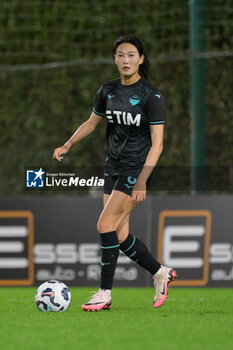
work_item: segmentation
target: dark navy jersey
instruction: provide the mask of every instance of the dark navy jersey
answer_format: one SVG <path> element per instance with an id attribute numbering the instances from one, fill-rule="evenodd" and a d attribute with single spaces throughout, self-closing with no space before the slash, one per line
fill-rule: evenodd
<path id="1" fill-rule="evenodd" d="M 93 111 L 98 115 L 108 118 L 107 135 L 107 157 L 105 171 L 111 175 L 123 174 L 134 175 L 139 174 L 145 162 L 148 153 L 151 147 L 150 125 L 156 125 L 165 123 L 165 109 L 163 97 L 157 88 L 143 78 L 141 78 L 135 84 L 129 85 L 123 85 L 120 78 L 115 80 L 104 83 L 97 94 Z"/>

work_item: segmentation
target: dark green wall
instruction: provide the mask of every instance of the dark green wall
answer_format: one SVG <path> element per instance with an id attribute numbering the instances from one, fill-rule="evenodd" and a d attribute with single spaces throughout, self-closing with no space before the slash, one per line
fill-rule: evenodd
<path id="1" fill-rule="evenodd" d="M 152 63 L 153 82 L 160 88 L 166 99 L 166 118 L 165 146 L 159 165 L 189 165 L 189 113 L 188 10 L 188 2 L 179 0 L 169 1 L 122 1 L 35 1 L 0 1 L 1 14 L 0 19 L 0 89 L 1 93 L 0 112 L 0 150 L 1 154 L 0 167 L 0 194 L 25 194 L 22 178 L 26 166 L 41 165 L 54 165 L 52 158 L 53 149 L 64 143 L 80 124 L 89 117 L 96 92 L 104 81 L 116 78 L 118 74 L 114 65 L 108 63 L 97 63 L 96 59 L 111 59 L 111 47 L 115 38 L 123 33 L 138 35 L 144 40 Z M 206 96 L 207 110 L 207 165 L 232 165 L 233 126 L 232 109 L 232 56 L 217 57 L 216 52 L 229 52 L 232 46 L 233 30 L 231 18 L 233 10 L 231 0 L 206 1 L 206 35 L 207 49 L 211 56 L 206 58 L 207 76 Z M 103 122 L 95 133 L 76 146 L 64 160 L 64 164 L 75 165 L 103 164 L 105 156 L 105 123 Z M 52 69 L 34 69 L 22 70 L 24 64 L 45 64 L 51 62 L 71 61 L 75 59 L 86 59 L 86 63 Z"/>

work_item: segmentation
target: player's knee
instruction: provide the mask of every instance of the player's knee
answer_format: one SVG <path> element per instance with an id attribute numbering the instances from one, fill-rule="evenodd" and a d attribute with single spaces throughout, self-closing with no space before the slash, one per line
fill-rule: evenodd
<path id="1" fill-rule="evenodd" d="M 116 227 L 116 223 L 114 221 L 107 218 L 104 218 L 102 217 L 98 220 L 97 225 L 97 229 L 99 233 L 103 233 L 108 232 L 115 231 L 117 226 Z"/>
<path id="2" fill-rule="evenodd" d="M 118 238 L 119 244 L 123 243 L 127 238 L 128 234 L 128 232 L 124 232 L 124 231 L 119 232 L 117 231 Z"/>

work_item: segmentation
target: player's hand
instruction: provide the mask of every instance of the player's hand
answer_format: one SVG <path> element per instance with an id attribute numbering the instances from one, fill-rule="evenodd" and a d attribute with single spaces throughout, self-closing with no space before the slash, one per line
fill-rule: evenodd
<path id="1" fill-rule="evenodd" d="M 134 187 L 132 194 L 132 200 L 135 205 L 139 204 L 145 200 L 146 198 L 146 183 L 142 181 L 138 181 Z"/>
<path id="2" fill-rule="evenodd" d="M 53 155 L 53 159 L 55 159 L 59 161 L 61 161 L 63 157 L 61 156 L 64 154 L 68 153 L 69 149 L 68 147 L 64 146 L 60 147 L 59 147 L 55 149 Z"/>

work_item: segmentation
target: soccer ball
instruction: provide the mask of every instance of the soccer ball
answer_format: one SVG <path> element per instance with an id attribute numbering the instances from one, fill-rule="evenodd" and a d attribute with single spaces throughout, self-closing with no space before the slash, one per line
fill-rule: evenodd
<path id="1" fill-rule="evenodd" d="M 37 307 L 40 311 L 49 312 L 56 312 L 65 311 L 69 308 L 71 301 L 71 294 L 68 287 L 62 282 L 55 280 L 49 280 L 40 285 L 36 291 L 35 300 Z"/>

